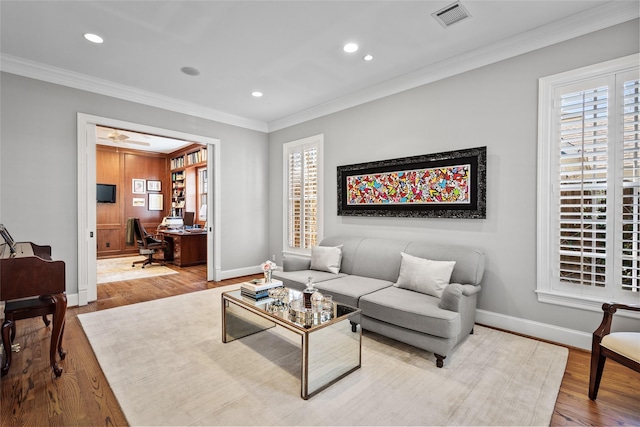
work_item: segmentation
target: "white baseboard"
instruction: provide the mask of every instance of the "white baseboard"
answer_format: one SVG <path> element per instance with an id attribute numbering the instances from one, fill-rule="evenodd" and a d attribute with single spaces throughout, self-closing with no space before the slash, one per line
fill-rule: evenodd
<path id="1" fill-rule="evenodd" d="M 263 273 L 259 266 L 251 266 L 237 269 L 220 271 L 220 280 L 224 280 L 234 278 Z"/>
<path id="2" fill-rule="evenodd" d="M 478 309 L 476 311 L 476 323 L 518 333 L 586 350 L 591 350 L 592 338 L 592 334 L 538 322 L 505 315 Z"/>
<path id="3" fill-rule="evenodd" d="M 69 307 L 74 306 L 78 306 L 79 304 L 79 296 L 76 292 L 76 294 L 67 294 L 67 306 Z"/>

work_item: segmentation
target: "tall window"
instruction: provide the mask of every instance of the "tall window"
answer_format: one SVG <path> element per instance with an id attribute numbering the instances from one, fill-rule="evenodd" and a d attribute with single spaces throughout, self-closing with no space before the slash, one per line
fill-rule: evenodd
<path id="1" fill-rule="evenodd" d="M 603 301 L 640 302 L 640 100 L 638 54 L 632 56 L 542 79 L 540 83 L 539 132 L 538 294 L 541 301 L 598 309 Z"/>
<path id="2" fill-rule="evenodd" d="M 198 171 L 198 221 L 207 221 L 207 205 L 208 185 L 208 181 L 207 168 L 199 168 Z"/>
<path id="3" fill-rule="evenodd" d="M 321 237 L 322 215 L 321 179 L 322 163 L 323 135 L 319 135 L 284 144 L 284 162 L 285 204 L 284 211 L 286 212 L 284 228 L 285 232 L 284 245 L 284 252 L 310 253 L 311 247 L 316 246 Z"/>

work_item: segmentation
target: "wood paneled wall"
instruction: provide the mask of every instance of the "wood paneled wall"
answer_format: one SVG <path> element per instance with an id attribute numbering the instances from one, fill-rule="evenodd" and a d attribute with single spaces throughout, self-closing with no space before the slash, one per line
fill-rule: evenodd
<path id="1" fill-rule="evenodd" d="M 140 218 L 143 225 L 148 231 L 155 231 L 157 226 L 170 211 L 170 190 L 168 156 L 162 154 L 98 145 L 96 149 L 96 182 L 103 184 L 113 184 L 117 185 L 116 194 L 117 203 L 98 203 L 96 211 L 97 235 L 97 257 L 117 256 L 138 253 L 137 246 L 125 246 L 125 233 L 127 218 L 132 217 Z M 149 211 L 149 192 L 145 190 L 145 194 L 133 194 L 132 179 L 157 180 L 161 181 L 161 194 L 163 194 L 163 211 Z M 133 206 L 133 198 L 144 198 L 144 206 Z"/>

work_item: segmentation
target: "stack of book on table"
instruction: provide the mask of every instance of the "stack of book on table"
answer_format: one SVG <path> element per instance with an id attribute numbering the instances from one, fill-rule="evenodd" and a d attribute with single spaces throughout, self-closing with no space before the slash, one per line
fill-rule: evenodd
<path id="1" fill-rule="evenodd" d="M 279 280 L 273 280 L 267 284 L 263 281 L 259 281 L 247 282 L 241 284 L 241 295 L 255 300 L 261 300 L 265 299 L 269 297 L 268 293 L 269 289 L 276 287 L 283 286 L 283 282 Z"/>

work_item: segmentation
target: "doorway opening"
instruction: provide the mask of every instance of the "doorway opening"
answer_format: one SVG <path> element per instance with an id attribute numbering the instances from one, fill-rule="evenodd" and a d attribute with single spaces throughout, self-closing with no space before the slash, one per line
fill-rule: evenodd
<path id="1" fill-rule="evenodd" d="M 207 280 L 218 280 L 220 275 L 220 193 L 219 189 L 220 177 L 220 139 L 112 119 L 78 113 L 78 304 L 84 305 L 97 299 L 97 275 L 96 271 L 98 244 L 96 189 L 97 184 L 96 169 L 97 147 L 108 151 L 107 147 L 111 147 L 112 152 L 139 152 L 160 153 L 164 150 L 169 150 L 166 155 L 181 149 L 178 145 L 204 147 L 204 157 L 198 165 L 207 169 L 207 186 L 206 197 L 194 198 L 194 209 L 198 208 L 197 215 L 205 220 L 200 225 L 206 229 L 207 254 L 206 259 Z M 134 177 L 118 178 L 122 195 L 121 201 L 127 205 L 120 208 L 132 208 L 137 204 L 138 212 L 151 213 L 151 218 L 155 216 L 164 217 L 173 212 L 171 175 L 160 179 L 148 179 L 151 185 L 147 187 L 147 179 Z M 123 209 L 118 214 L 118 225 L 128 214 Z M 153 207 L 149 205 L 148 197 L 152 194 Z M 207 200 L 206 206 L 197 200 Z M 148 210 L 160 208 L 159 199 L 162 204 L 159 211 Z M 161 144 L 169 145 L 169 148 L 161 148 Z M 162 157 L 162 153 L 148 156 L 158 156 Z M 145 210 L 140 209 L 144 202 Z M 145 180 L 144 187 L 140 181 Z M 163 186 L 163 179 L 167 185 Z"/>

